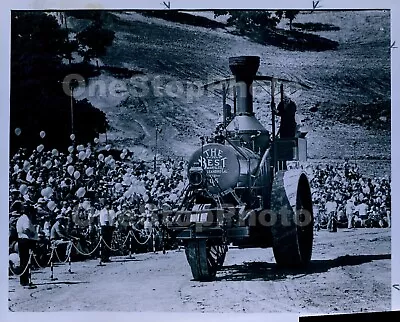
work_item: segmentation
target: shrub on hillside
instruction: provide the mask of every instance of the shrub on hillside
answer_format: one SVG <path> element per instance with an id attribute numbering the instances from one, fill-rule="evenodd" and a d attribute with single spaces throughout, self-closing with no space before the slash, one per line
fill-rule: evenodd
<path id="1" fill-rule="evenodd" d="M 225 24 L 206 18 L 207 17 L 198 16 L 183 12 L 175 10 L 143 10 L 138 12 L 146 16 L 158 18 L 174 22 L 202 27 L 215 29 L 216 28 L 225 28 Z"/>
<path id="2" fill-rule="evenodd" d="M 294 23 L 292 24 L 295 28 L 304 30 L 309 31 L 316 31 L 314 32 L 323 31 L 339 31 L 340 29 L 340 27 L 330 24 L 318 23 L 314 23 L 308 22 L 306 23 Z"/>

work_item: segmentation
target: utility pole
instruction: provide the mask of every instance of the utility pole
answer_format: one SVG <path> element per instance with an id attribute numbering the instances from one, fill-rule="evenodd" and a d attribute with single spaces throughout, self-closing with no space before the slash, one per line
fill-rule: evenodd
<path id="1" fill-rule="evenodd" d="M 73 87 L 71 83 L 70 85 L 70 89 L 71 93 L 70 98 L 71 98 L 70 102 L 71 108 L 71 134 L 74 134 L 74 118 L 73 101 Z"/>
<path id="2" fill-rule="evenodd" d="M 158 133 L 161 132 L 161 131 L 157 125 L 156 127 L 156 136 L 155 134 L 156 145 L 154 159 L 154 171 L 156 171 L 157 165 L 157 161 L 158 145 Z"/>
<path id="3" fill-rule="evenodd" d="M 273 163 L 274 171 L 277 171 L 276 166 L 277 168 L 277 155 L 276 142 L 275 123 L 275 81 L 272 77 L 271 84 L 271 109 L 272 127 L 272 131 L 273 151 Z"/>

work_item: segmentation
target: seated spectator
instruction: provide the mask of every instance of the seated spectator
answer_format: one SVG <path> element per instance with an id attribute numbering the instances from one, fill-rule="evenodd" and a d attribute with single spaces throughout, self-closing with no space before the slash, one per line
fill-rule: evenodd
<path id="1" fill-rule="evenodd" d="M 53 246 L 57 247 L 61 245 L 66 245 L 66 255 L 70 255 L 71 254 L 72 246 L 72 242 L 73 240 L 77 240 L 77 238 L 68 235 L 67 233 L 66 226 L 68 219 L 69 218 L 61 215 L 56 216 L 56 221 L 54 225 L 52 226 L 50 234 L 50 239 L 52 246 Z"/>

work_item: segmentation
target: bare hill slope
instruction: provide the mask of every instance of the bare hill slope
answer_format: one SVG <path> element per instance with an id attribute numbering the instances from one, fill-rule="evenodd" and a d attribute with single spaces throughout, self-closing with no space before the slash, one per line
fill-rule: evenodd
<path id="1" fill-rule="evenodd" d="M 160 81 L 157 86 L 161 94 L 156 97 L 153 90 L 139 98 L 133 93 L 135 88 L 132 82 L 127 82 L 127 91 L 118 97 L 105 96 L 90 97 L 91 101 L 107 113 L 113 128 L 109 136 L 116 144 L 134 149 L 143 156 L 150 156 L 155 146 L 154 125 L 158 124 L 164 130 L 160 136 L 160 152 L 165 155 L 186 156 L 199 144 L 199 135 L 210 134 L 218 119 L 222 102 L 217 96 L 208 95 L 192 99 L 187 97 L 187 91 L 177 97 L 165 93 L 179 91 L 174 81 L 182 82 L 186 90 L 186 81 L 206 82 L 230 75 L 228 60 L 229 56 L 248 55 L 259 55 L 261 59 L 260 74 L 269 75 L 302 81 L 312 85 L 314 89 L 298 91 L 291 96 L 297 101 L 304 126 L 309 129 L 310 158 L 364 157 L 368 153 L 373 158 L 388 158 L 390 154 L 390 119 L 382 126 L 388 130 L 377 132 L 361 126 L 345 125 L 334 120 L 350 103 L 355 104 L 390 101 L 390 16 L 388 11 L 307 12 L 299 15 L 294 22 L 317 22 L 339 26 L 340 30 L 327 31 L 314 33 L 339 42 L 338 50 L 319 52 L 306 52 L 290 51 L 253 42 L 249 39 L 231 34 L 228 29 L 212 29 L 182 24 L 144 16 L 135 12 L 115 13 L 109 27 L 116 31 L 116 39 L 103 59 L 104 64 L 129 68 L 142 71 L 148 82 Z M 255 99 L 256 113 L 268 127 L 269 96 L 265 93 Z M 308 108 L 318 104 L 321 110 L 329 113 L 309 115 Z M 99 78 L 109 84 L 115 79 L 110 76 L 104 75 Z M 357 150 L 352 146 L 357 139 Z M 378 121 L 379 115 L 370 115 Z M 320 115 L 327 115 L 332 117 L 327 119 Z"/>

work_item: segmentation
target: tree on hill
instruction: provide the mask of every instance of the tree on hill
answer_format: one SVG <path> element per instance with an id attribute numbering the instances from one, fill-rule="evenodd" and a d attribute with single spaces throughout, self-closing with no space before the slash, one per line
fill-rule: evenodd
<path id="1" fill-rule="evenodd" d="M 248 37 L 254 41 L 266 45 L 271 45 L 291 50 L 310 50 L 314 51 L 335 50 L 338 46 L 338 42 L 313 34 L 292 30 L 293 21 L 299 13 L 299 10 L 288 10 L 264 11 L 254 10 L 214 10 L 214 16 L 228 15 L 227 25 L 237 28 L 232 32 Z M 289 20 L 290 30 L 277 28 L 279 22 L 284 18 Z"/>
<path id="2" fill-rule="evenodd" d="M 31 149 L 42 143 L 50 147 L 64 149 L 71 143 L 69 137 L 71 133 L 71 97 L 64 92 L 62 82 L 70 70 L 70 65 L 63 64 L 63 59 L 69 57 L 76 48 L 68 39 L 68 32 L 59 26 L 55 17 L 49 14 L 41 12 L 29 12 L 17 11 L 12 13 L 11 22 L 11 82 L 10 105 L 10 151 L 12 155 L 21 145 Z M 72 99 L 74 111 L 74 130 L 77 142 L 89 142 L 100 133 L 105 133 L 107 126 L 106 115 L 86 101 L 78 101 Z M 43 130 L 48 135 L 42 140 L 38 133 Z M 14 131 L 17 128 L 22 129 L 18 136 Z"/>
<path id="3" fill-rule="evenodd" d="M 215 17 L 223 15 L 228 15 L 230 16 L 227 21 L 227 24 L 231 26 L 235 26 L 241 34 L 243 34 L 260 29 L 269 28 L 275 28 L 282 18 L 274 12 L 268 11 L 253 11 L 221 10 L 215 10 L 214 15 Z"/>
<path id="4" fill-rule="evenodd" d="M 75 36 L 79 44 L 79 48 L 78 51 L 82 56 L 87 63 L 91 59 L 100 57 L 106 54 L 107 47 L 111 45 L 114 39 L 115 35 L 114 31 L 107 29 L 103 28 L 101 22 L 96 21 Z"/>
<path id="5" fill-rule="evenodd" d="M 301 11 L 297 10 L 285 10 L 284 13 L 284 18 L 288 19 L 289 21 L 289 25 L 291 31 L 292 29 L 292 25 L 293 21 L 299 13 Z"/>

